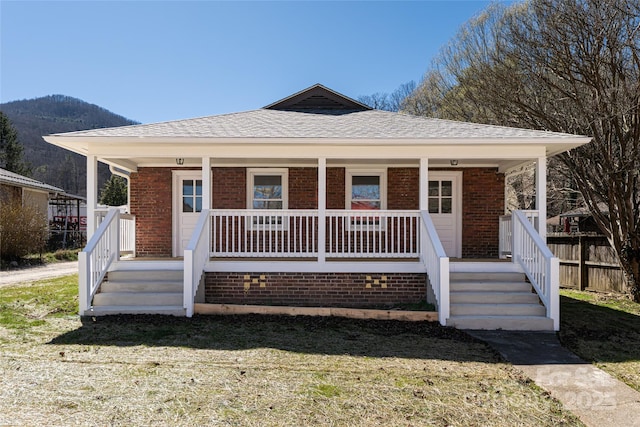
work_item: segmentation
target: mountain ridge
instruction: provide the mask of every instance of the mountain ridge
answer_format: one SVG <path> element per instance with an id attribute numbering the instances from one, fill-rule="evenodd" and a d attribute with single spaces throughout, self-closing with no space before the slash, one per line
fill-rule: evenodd
<path id="1" fill-rule="evenodd" d="M 24 148 L 24 160 L 32 165 L 33 178 L 51 185 L 63 188 L 68 193 L 86 196 L 86 161 L 85 157 L 48 143 L 41 136 L 49 134 L 139 124 L 139 122 L 133 121 L 97 105 L 66 95 L 54 94 L 36 98 L 10 101 L 0 105 L 0 110 L 8 117 L 18 134 L 18 138 Z M 98 173 L 99 189 L 111 174 L 106 165 L 100 163 Z"/>

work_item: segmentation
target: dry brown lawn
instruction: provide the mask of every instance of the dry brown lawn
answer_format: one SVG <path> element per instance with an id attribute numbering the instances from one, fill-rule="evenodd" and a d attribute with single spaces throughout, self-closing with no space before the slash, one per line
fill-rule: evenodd
<path id="1" fill-rule="evenodd" d="M 482 343 L 461 332 L 427 322 L 413 323 L 325 318 L 258 316 L 197 316 L 191 319 L 156 316 L 119 316 L 82 321 L 70 313 L 76 280 L 73 276 L 59 281 L 17 286 L 0 290 L 0 362 L 0 425 L 118 426 L 122 425 L 321 426 L 530 426 L 581 425 L 569 412 Z"/>

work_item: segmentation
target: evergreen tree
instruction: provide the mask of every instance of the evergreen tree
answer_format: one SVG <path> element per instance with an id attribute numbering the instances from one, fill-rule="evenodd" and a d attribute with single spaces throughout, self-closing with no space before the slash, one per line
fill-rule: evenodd
<path id="1" fill-rule="evenodd" d="M 111 175 L 110 179 L 105 184 L 101 192 L 99 203 L 108 206 L 121 206 L 127 204 L 127 183 L 124 178 L 116 175 Z"/>
<path id="2" fill-rule="evenodd" d="M 13 127 L 10 121 L 4 113 L 0 111 L 0 166 L 5 169 L 19 174 L 29 176 L 31 172 L 29 167 L 23 160 L 23 148 L 18 139 L 18 135 L 16 131 Z"/>

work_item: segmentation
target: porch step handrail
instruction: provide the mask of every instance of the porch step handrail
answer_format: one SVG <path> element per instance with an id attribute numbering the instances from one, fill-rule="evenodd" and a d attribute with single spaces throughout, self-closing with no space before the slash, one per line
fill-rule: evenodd
<path id="1" fill-rule="evenodd" d="M 507 215 L 503 215 L 499 217 L 499 258 L 505 259 L 512 255 L 513 242 L 512 229 L 512 214 Z M 524 214 L 534 227 L 538 232 L 540 223 L 539 218 L 539 210 L 519 210 Z"/>
<path id="2" fill-rule="evenodd" d="M 513 261 L 521 266 L 530 282 L 546 309 L 546 316 L 554 321 L 554 330 L 559 330 L 559 259 L 554 256 L 532 224 L 530 218 L 522 211 L 512 211 Z"/>
<path id="3" fill-rule="evenodd" d="M 436 298 L 439 321 L 441 325 L 446 326 L 450 311 L 450 276 L 449 259 L 440 240 L 431 217 L 427 211 L 421 211 L 421 238 L 421 258 L 427 273 L 428 279 Z"/>
<path id="4" fill-rule="evenodd" d="M 135 257 L 135 247 L 136 225 L 136 217 L 134 215 L 120 211 L 119 230 L 120 228 L 120 256 L 125 255 L 130 255 Z M 104 220 L 110 209 L 120 209 L 118 208 L 107 208 L 109 209 L 100 208 L 95 210 L 96 224 L 95 222 L 97 228 Z"/>
<path id="5" fill-rule="evenodd" d="M 209 257 L 210 246 L 209 242 L 210 230 L 210 210 L 204 208 L 200 214 L 194 230 L 190 239 L 184 251 L 183 299 L 186 317 L 193 317 L 195 297 L 204 275 L 204 269 Z"/>
<path id="6" fill-rule="evenodd" d="M 116 208 L 111 208 L 83 250 L 78 254 L 79 264 L 79 307 L 80 315 L 85 315 L 91 306 L 92 299 L 100 285 L 112 263 L 119 259 L 120 246 L 119 242 L 120 238 L 119 228 L 120 216 L 120 211 Z"/>

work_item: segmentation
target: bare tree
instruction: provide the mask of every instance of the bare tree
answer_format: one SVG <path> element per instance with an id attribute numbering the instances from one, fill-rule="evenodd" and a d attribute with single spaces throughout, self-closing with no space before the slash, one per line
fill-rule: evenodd
<path id="1" fill-rule="evenodd" d="M 576 186 L 597 223 L 609 239 L 618 256 L 627 281 L 627 289 L 634 300 L 640 301 L 640 3 L 636 0 L 534 0 L 510 6 L 493 5 L 465 26 L 443 50 L 419 87 L 407 104 L 418 114 L 431 113 L 438 117 L 589 135 L 593 137 L 592 143 L 559 156 L 558 160 L 565 167 L 556 169 L 561 177 L 557 187 L 564 190 L 567 184 Z"/>
<path id="2" fill-rule="evenodd" d="M 370 95 L 359 96 L 357 100 L 375 109 L 390 111 L 395 111 L 393 112 L 404 110 L 406 101 L 416 88 L 417 84 L 413 80 L 406 83 L 402 84 L 393 92 L 391 94 L 378 92 Z"/>

